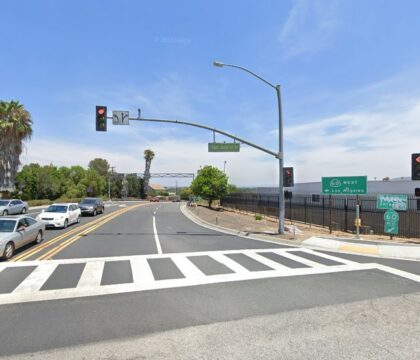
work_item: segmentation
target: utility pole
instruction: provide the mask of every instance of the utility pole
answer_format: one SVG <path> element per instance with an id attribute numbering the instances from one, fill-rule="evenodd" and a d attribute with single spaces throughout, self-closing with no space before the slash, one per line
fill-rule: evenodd
<path id="1" fill-rule="evenodd" d="M 108 182 L 108 196 L 110 202 L 111 200 L 111 175 L 113 174 L 115 166 L 111 166 L 111 172 L 109 173 Z"/>

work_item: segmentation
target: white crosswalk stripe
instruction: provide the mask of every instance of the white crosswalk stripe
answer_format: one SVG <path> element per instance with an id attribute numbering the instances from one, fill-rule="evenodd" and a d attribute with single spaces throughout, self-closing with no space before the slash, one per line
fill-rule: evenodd
<path id="1" fill-rule="evenodd" d="M 375 269 L 388 272 L 420 283 L 420 276 L 393 269 L 375 264 L 362 264 L 312 250 L 301 248 L 276 249 L 255 249 L 201 252 L 112 257 L 105 258 L 53 260 L 2 263 L 0 269 L 0 305 L 3 304 L 94 296 L 158 289 L 191 286 L 228 282 L 303 275 L 323 274 L 336 272 Z M 75 287 L 61 288 L 42 287 L 60 264 L 83 264 L 84 268 Z M 123 263 L 129 263 L 133 281 L 106 285 L 101 285 L 105 264 L 116 261 Z M 176 278 L 159 278 L 159 271 L 152 271 L 151 264 L 151 259 L 169 259 L 184 277 Z M 20 279 L 13 291 L 8 292 L 2 291 L 2 276 L 6 276 L 3 269 L 9 269 L 8 276 L 12 276 L 13 272 L 27 266 L 36 268 L 23 280 L 18 276 L 16 277 Z M 269 253 L 280 255 L 284 259 L 292 260 L 306 266 L 299 268 L 291 268 L 275 261 L 275 257 L 268 258 Z M 200 262 L 194 262 L 190 260 L 199 256 L 203 260 L 208 259 L 207 266 L 214 266 L 212 275 L 206 275 L 206 271 L 200 268 Z M 257 262 L 268 267 L 258 271 L 253 271 L 247 268 L 248 259 L 252 270 L 251 262 Z M 217 265 L 227 267 L 222 271 Z M 236 258 L 234 254 L 243 254 Z M 235 259 L 241 259 L 241 265 Z M 260 255 L 267 252 L 267 256 Z M 303 256 L 313 259 L 309 260 Z"/>

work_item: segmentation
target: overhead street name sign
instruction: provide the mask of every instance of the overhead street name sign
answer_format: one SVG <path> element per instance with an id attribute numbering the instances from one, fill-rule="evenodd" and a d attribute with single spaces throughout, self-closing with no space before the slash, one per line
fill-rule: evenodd
<path id="1" fill-rule="evenodd" d="M 349 177 L 322 177 L 322 193 L 329 195 L 358 195 L 367 193 L 367 176 L 351 176 Z"/>
<path id="2" fill-rule="evenodd" d="M 393 210 L 406 211 L 408 206 L 407 207 L 408 201 L 408 196 L 406 195 L 383 194 L 382 194 L 378 194 L 377 197 L 377 209 Z"/>
<path id="3" fill-rule="evenodd" d="M 113 125 L 129 125 L 129 112 L 127 111 L 113 111 L 112 116 L 113 121 Z"/>
<path id="4" fill-rule="evenodd" d="M 208 143 L 208 152 L 239 152 L 240 150 L 240 143 Z"/>

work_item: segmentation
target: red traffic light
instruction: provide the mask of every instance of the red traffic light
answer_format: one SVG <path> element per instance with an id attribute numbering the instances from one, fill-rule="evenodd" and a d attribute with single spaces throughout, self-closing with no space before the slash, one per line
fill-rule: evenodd
<path id="1" fill-rule="evenodd" d="M 107 131 L 107 107 L 105 106 L 96 106 L 96 131 Z"/>

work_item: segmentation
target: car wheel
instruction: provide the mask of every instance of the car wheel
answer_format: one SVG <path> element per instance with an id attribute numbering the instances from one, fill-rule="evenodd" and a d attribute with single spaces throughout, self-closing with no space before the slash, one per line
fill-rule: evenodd
<path id="1" fill-rule="evenodd" d="M 7 216 L 8 215 L 8 211 L 6 210 L 4 210 L 2 214 L 3 216 Z"/>
<path id="2" fill-rule="evenodd" d="M 68 220 L 67 218 L 64 222 L 63 229 L 64 227 L 64 229 L 68 227 Z"/>
<path id="3" fill-rule="evenodd" d="M 23 208 L 22 209 L 21 214 L 26 214 L 27 210 L 25 207 Z"/>
<path id="4" fill-rule="evenodd" d="M 78 216 L 76 222 L 76 223 L 80 223 L 80 216 Z"/>
<path id="5" fill-rule="evenodd" d="M 96 208 L 93 213 L 93 216 L 96 216 L 97 214 Z"/>
<path id="6" fill-rule="evenodd" d="M 4 251 L 3 257 L 7 260 L 9 260 L 13 256 L 15 248 L 13 243 L 12 242 L 8 242 L 10 243 L 7 243 Z"/>
<path id="7" fill-rule="evenodd" d="M 104 212 L 104 207 L 102 207 L 101 212 L 102 215 Z"/>
<path id="8" fill-rule="evenodd" d="M 43 235 L 42 231 L 39 231 L 35 240 L 36 245 L 37 244 L 41 243 L 43 239 Z"/>

